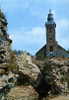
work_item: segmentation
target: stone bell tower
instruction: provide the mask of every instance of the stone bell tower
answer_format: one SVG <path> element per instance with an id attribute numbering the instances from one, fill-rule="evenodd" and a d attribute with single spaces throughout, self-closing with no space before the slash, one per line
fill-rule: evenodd
<path id="1" fill-rule="evenodd" d="M 50 9 L 49 11 L 47 19 L 47 22 L 45 23 L 46 31 L 46 44 L 47 42 L 46 49 L 46 55 L 49 56 L 50 54 L 54 54 L 57 48 L 56 35 L 56 23 L 54 21 L 53 15 Z"/>
<path id="2" fill-rule="evenodd" d="M 65 49 L 60 45 L 57 43 L 56 38 L 56 24 L 54 20 L 53 15 L 51 11 L 50 9 L 47 17 L 47 20 L 45 24 L 46 32 L 46 43 L 36 54 L 36 58 L 41 59 L 43 59 L 47 57 L 69 57 L 69 55 Z"/>

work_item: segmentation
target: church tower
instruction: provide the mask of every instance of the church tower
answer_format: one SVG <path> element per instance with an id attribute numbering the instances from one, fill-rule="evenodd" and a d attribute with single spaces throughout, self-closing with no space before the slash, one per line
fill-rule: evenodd
<path id="1" fill-rule="evenodd" d="M 46 44 L 47 42 L 46 49 L 46 54 L 48 57 L 51 53 L 53 56 L 55 52 L 57 47 L 56 36 L 56 23 L 54 21 L 53 15 L 50 9 L 49 11 L 47 19 L 47 22 L 45 23 L 46 31 Z"/>
<path id="2" fill-rule="evenodd" d="M 57 43 L 56 38 L 56 24 L 54 20 L 53 15 L 50 9 L 47 17 L 47 20 L 45 24 L 46 32 L 46 43 L 36 54 L 36 58 L 41 59 L 43 59 L 47 57 L 69 57 L 69 53 L 67 53 L 67 52 L 62 46 Z"/>

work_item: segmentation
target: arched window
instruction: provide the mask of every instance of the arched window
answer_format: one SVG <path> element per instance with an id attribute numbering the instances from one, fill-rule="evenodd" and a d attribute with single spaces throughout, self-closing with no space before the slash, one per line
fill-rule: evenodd
<path id="1" fill-rule="evenodd" d="M 53 52 L 53 46 L 50 46 L 50 52 Z"/>

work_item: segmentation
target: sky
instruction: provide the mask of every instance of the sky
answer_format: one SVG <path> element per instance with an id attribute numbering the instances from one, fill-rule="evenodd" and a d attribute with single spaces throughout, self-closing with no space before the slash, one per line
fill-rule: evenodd
<path id="1" fill-rule="evenodd" d="M 50 9 L 51 9 L 53 14 L 54 14 L 54 19 L 56 23 L 56 39 L 58 43 L 59 44 L 64 47 L 64 48 L 68 50 L 69 48 L 69 18 L 69 0 L 0 0 L 0 8 L 2 9 L 6 16 L 8 23 L 8 32 L 10 36 L 11 39 L 13 40 L 12 47 L 13 50 L 21 50 L 26 51 L 32 54 L 33 55 L 43 46 L 45 45 L 46 41 L 45 22 L 47 21 L 47 17 L 49 10 Z"/>

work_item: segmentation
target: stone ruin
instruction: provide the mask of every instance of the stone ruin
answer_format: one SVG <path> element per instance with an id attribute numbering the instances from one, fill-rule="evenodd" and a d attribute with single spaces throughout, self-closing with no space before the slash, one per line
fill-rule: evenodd
<path id="1" fill-rule="evenodd" d="M 0 73 L 2 69 L 2 71 L 5 71 L 6 66 L 4 65 L 7 64 L 9 62 L 10 58 L 11 45 L 12 41 L 9 37 L 8 33 L 7 32 L 7 27 L 8 23 L 6 18 L 2 11 L 1 10 L 0 8 Z"/>

